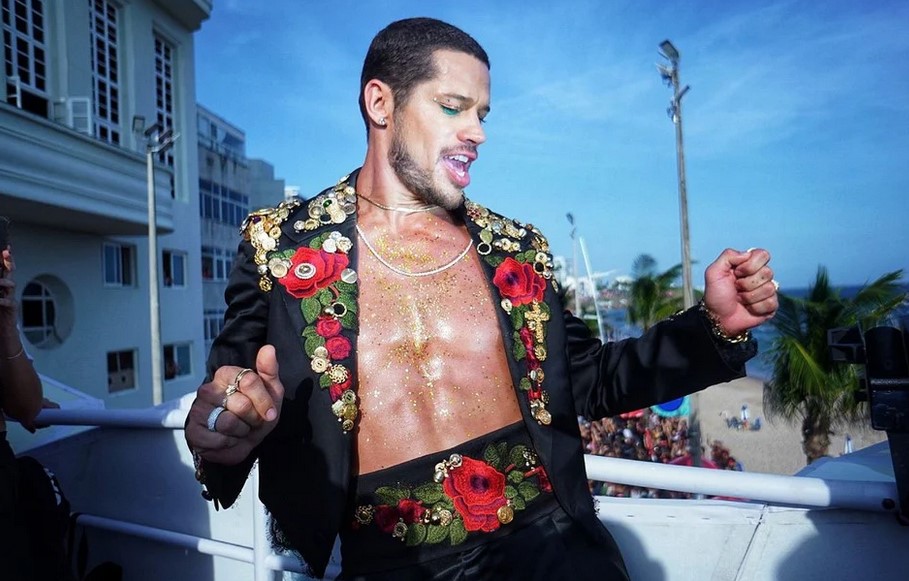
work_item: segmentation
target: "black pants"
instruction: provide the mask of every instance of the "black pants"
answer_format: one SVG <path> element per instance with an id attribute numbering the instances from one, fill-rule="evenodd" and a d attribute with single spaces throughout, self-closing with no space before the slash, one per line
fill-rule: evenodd
<path id="1" fill-rule="evenodd" d="M 348 581 L 426 581 L 519 580 L 523 581 L 544 580 L 550 581 L 565 580 L 628 581 L 628 575 L 618 552 L 595 539 L 559 507 L 558 508 L 518 530 L 462 552 L 395 569 L 359 575 L 348 575 L 342 572 L 338 579 Z"/>
<path id="2" fill-rule="evenodd" d="M 0 570 L 5 581 L 30 581 L 34 579 L 29 550 L 28 537 L 21 515 L 17 513 L 18 496 L 18 473 L 15 456 L 6 438 L 6 432 L 0 432 Z"/>

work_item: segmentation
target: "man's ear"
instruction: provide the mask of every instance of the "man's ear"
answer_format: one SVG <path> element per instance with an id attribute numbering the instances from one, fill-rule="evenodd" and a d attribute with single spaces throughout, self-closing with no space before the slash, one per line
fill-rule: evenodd
<path id="1" fill-rule="evenodd" d="M 385 83 L 376 79 L 372 79 L 365 84 L 364 89 L 364 101 L 366 112 L 371 124 L 381 127 L 387 126 L 391 119 L 394 108 L 394 102 L 391 88 Z"/>

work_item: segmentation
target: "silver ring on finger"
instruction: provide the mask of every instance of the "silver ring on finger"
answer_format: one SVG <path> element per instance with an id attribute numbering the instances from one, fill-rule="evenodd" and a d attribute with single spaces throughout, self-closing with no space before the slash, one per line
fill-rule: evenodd
<path id="1" fill-rule="evenodd" d="M 221 413 L 227 410 L 221 406 L 217 406 L 212 409 L 207 419 L 207 427 L 210 432 L 217 432 L 216 425 L 217 420 Z"/>
<path id="2" fill-rule="evenodd" d="M 227 406 L 228 398 L 239 391 L 240 383 L 243 376 L 247 373 L 252 372 L 252 369 L 246 368 L 240 370 L 232 382 L 228 385 L 222 400 L 221 406 L 226 408 Z"/>
<path id="3" fill-rule="evenodd" d="M 774 279 L 772 279 L 771 282 L 776 290 L 778 291 L 780 287 L 780 286 L 779 282 Z"/>

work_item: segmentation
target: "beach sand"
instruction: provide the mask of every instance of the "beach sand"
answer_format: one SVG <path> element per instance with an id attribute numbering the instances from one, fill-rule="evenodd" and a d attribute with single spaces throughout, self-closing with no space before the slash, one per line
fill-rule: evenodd
<path id="1" fill-rule="evenodd" d="M 702 442 L 709 456 L 709 443 L 715 440 L 722 441 L 747 472 L 758 472 L 775 474 L 792 475 L 806 466 L 806 460 L 801 447 L 800 423 L 790 424 L 780 418 L 768 419 L 764 414 L 762 400 L 763 384 L 760 379 L 746 377 L 727 383 L 711 387 L 698 393 L 699 418 L 701 424 Z M 853 449 L 857 450 L 886 439 L 886 433 L 871 428 L 869 424 L 865 429 L 848 428 L 848 433 L 852 436 Z M 748 403 L 750 421 L 760 418 L 762 426 L 759 431 L 729 429 L 723 416 L 724 411 L 731 417 L 739 417 L 742 403 Z M 844 453 L 845 431 L 831 436 L 830 455 L 835 457 Z"/>

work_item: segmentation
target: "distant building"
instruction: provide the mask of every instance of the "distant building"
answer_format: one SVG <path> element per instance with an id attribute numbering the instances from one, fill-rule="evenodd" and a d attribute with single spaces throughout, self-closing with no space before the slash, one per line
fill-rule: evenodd
<path id="1" fill-rule="evenodd" d="M 201 218 L 201 267 L 203 307 L 204 344 L 206 353 L 222 327 L 225 310 L 224 293 L 228 276 L 240 239 L 238 233 L 240 225 L 250 211 L 258 208 L 275 205 L 284 199 L 284 181 L 274 178 L 274 169 L 268 162 L 246 158 L 246 134 L 239 128 L 202 106 L 197 104 L 199 187 L 199 214 Z"/>
<path id="2" fill-rule="evenodd" d="M 144 128 L 156 122 L 181 134 L 172 149 L 155 160 L 161 335 L 165 362 L 164 399 L 175 398 L 196 388 L 204 376 L 200 247 L 196 131 L 193 34 L 210 15 L 212 0 L 0 0 L 4 63 L 0 77 L 0 213 L 13 219 L 13 242 L 17 263 L 17 297 L 21 302 L 21 320 L 27 348 L 41 373 L 105 401 L 108 407 L 138 407 L 152 404 L 147 225 L 147 188 Z"/>

